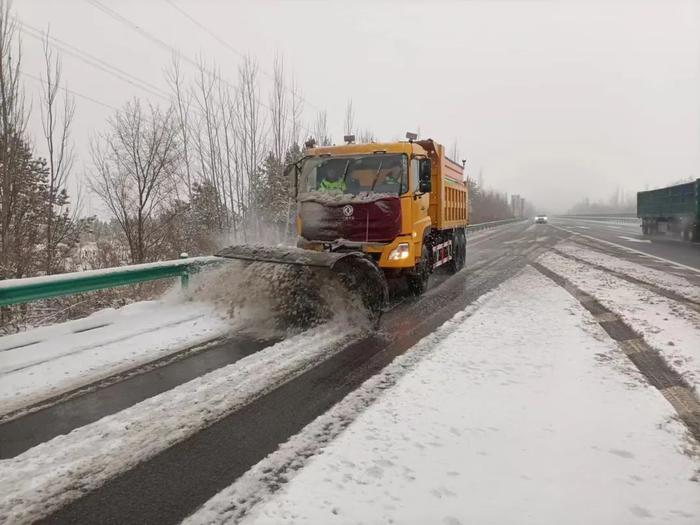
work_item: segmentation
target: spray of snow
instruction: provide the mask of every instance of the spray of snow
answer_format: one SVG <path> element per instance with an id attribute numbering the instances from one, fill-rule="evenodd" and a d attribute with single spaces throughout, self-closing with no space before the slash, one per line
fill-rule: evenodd
<path id="1" fill-rule="evenodd" d="M 354 326 L 360 329 L 368 327 L 368 316 L 360 297 L 350 292 L 330 269 L 270 263 L 252 263 L 227 259 L 220 268 L 195 276 L 191 288 L 192 297 L 200 301 L 210 302 L 229 318 L 232 331 L 260 338 L 269 338 L 293 335 L 302 329 L 328 322 L 334 322 Z"/>

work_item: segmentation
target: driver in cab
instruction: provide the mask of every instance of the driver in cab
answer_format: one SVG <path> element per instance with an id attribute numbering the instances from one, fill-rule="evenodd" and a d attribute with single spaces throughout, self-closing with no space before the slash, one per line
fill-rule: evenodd
<path id="1" fill-rule="evenodd" d="M 318 187 L 318 191 L 335 191 L 344 192 L 347 190 L 347 186 L 343 177 L 344 174 L 339 165 L 334 163 L 327 165 L 324 171 L 324 175 Z"/>

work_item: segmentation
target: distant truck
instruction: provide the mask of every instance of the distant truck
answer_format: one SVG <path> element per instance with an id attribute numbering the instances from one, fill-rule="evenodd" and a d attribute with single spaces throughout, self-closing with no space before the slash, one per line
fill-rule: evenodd
<path id="1" fill-rule="evenodd" d="M 700 241 L 700 178 L 695 181 L 654 190 L 645 191 L 637 193 L 637 217 L 642 218 L 642 230 L 644 235 L 654 235 L 658 234 L 671 235 L 678 235 L 681 239 L 689 241 Z"/>

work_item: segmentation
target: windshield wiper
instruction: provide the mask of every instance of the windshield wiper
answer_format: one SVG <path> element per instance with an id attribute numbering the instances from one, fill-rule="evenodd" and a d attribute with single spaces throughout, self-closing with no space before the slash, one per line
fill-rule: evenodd
<path id="1" fill-rule="evenodd" d="M 343 182 L 347 189 L 346 179 L 349 167 L 351 160 L 349 160 L 346 162 L 346 166 L 343 175 Z"/>
<path id="2" fill-rule="evenodd" d="M 378 180 L 378 177 L 380 173 L 383 163 L 383 158 L 380 162 L 371 187 L 370 192 L 374 192 L 374 189 Z"/>

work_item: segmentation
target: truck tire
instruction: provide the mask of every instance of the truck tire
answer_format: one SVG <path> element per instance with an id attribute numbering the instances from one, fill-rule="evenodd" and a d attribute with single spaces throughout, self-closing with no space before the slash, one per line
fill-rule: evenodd
<path id="1" fill-rule="evenodd" d="M 463 229 L 455 229 L 452 240 L 453 244 L 452 260 L 448 264 L 448 268 L 451 273 L 457 273 L 464 267 L 466 255 L 466 236 Z"/>
<path id="2" fill-rule="evenodd" d="M 418 296 L 423 294 L 428 288 L 431 270 L 430 259 L 430 251 L 425 240 L 422 246 L 420 262 L 416 266 L 415 272 L 407 276 L 407 282 L 409 290 L 412 294 Z"/>

